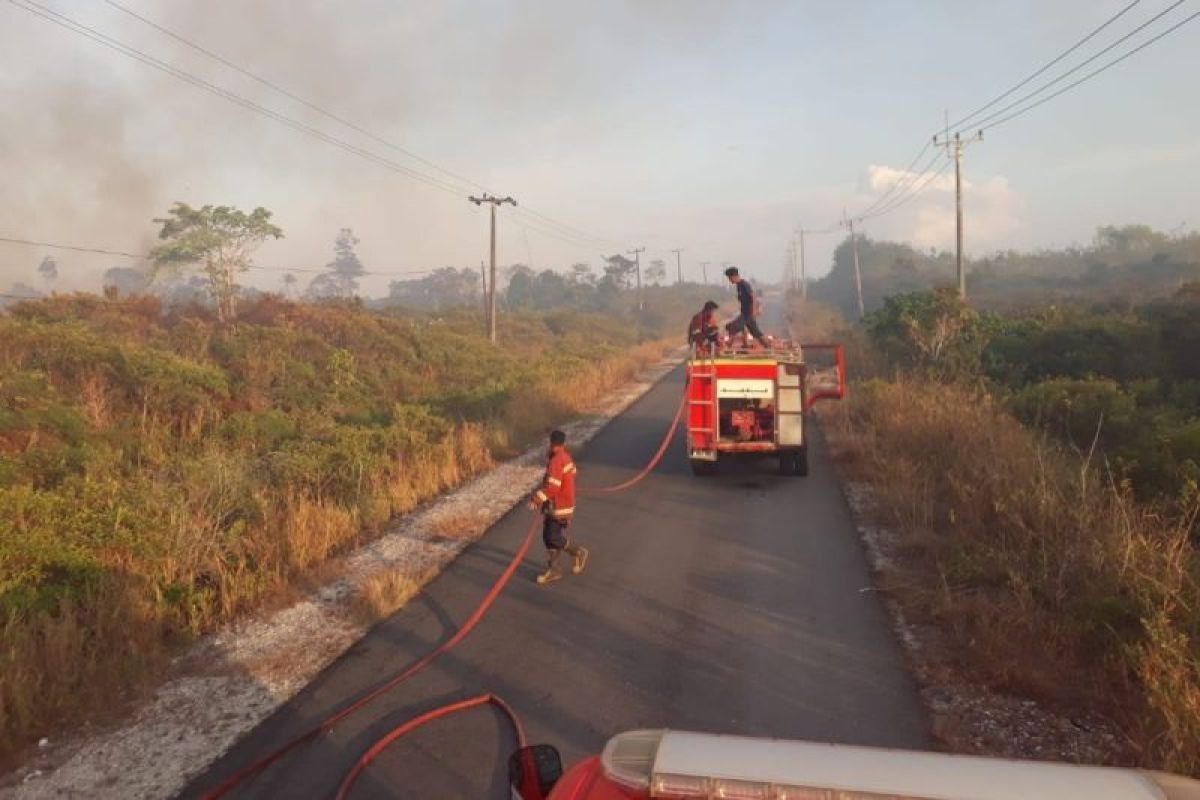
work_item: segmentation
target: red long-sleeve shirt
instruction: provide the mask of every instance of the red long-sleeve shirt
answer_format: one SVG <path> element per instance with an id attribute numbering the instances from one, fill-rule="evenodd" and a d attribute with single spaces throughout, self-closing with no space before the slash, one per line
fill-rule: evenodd
<path id="1" fill-rule="evenodd" d="M 559 447 L 551 453 L 541 485 L 534 495 L 534 499 L 540 507 L 550 500 L 551 506 L 549 513 L 554 519 L 568 519 L 573 515 L 575 502 L 575 479 L 577 470 L 572 458 L 565 448 Z"/>

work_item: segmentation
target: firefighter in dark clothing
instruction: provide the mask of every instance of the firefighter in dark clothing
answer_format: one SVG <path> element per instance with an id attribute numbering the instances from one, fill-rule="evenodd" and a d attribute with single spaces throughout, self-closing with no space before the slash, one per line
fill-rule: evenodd
<path id="1" fill-rule="evenodd" d="M 764 346 L 769 346 L 770 342 L 760 329 L 756 319 L 758 314 L 757 299 L 749 282 L 740 276 L 737 267 L 729 267 L 724 273 L 730 282 L 736 287 L 740 310 L 739 316 L 725 327 L 727 332 L 730 336 L 746 331 Z"/>
<path id="2" fill-rule="evenodd" d="M 562 574 L 558 567 L 558 560 L 564 550 L 572 557 L 572 573 L 577 574 L 583 573 L 588 557 L 588 550 L 572 543 L 569 536 L 569 528 L 573 517 L 574 507 L 576 467 L 565 447 L 565 434 L 558 429 L 550 433 L 548 463 L 540 486 L 530 499 L 530 508 L 541 511 L 544 517 L 543 528 L 543 542 L 547 552 L 547 568 L 545 572 L 537 576 L 537 583 L 543 585 L 560 579 Z"/>
<path id="3" fill-rule="evenodd" d="M 698 352 L 711 348 L 719 342 L 720 329 L 715 317 L 718 304 L 713 301 L 709 300 L 704 305 L 702 310 L 691 318 L 688 328 L 688 343 Z"/>

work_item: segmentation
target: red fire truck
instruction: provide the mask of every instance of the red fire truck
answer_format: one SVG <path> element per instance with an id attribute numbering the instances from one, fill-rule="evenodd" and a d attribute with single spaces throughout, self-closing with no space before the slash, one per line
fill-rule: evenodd
<path id="1" fill-rule="evenodd" d="M 808 474 L 807 414 L 815 402 L 822 399 L 841 399 L 845 392 L 845 360 L 841 344 L 801 344 L 786 340 L 775 340 L 769 348 L 717 345 L 697 351 L 688 362 L 687 454 L 696 475 L 715 474 L 720 459 L 735 456 L 778 456 L 780 473 L 803 476 Z M 821 364 L 808 362 L 812 356 L 823 356 Z"/>

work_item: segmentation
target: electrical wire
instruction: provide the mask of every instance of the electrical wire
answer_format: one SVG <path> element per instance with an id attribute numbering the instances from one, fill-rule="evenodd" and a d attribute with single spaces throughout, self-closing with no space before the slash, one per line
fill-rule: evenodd
<path id="1" fill-rule="evenodd" d="M 859 217 L 870 212 L 897 190 L 903 181 L 903 179 L 894 183 L 869 206 L 863 209 L 854 216 Z M 917 163 L 929 149 L 932 145 L 932 139 L 927 139 L 924 145 L 921 149 L 904 170 L 905 176 L 903 177 L 908 177 Z"/>
<path id="2" fill-rule="evenodd" d="M 874 219 L 890 213 L 901 207 L 923 192 L 932 182 L 946 173 L 952 163 L 948 159 L 938 172 L 928 173 L 922 182 L 918 185 L 906 196 L 897 200 L 869 215 L 858 218 L 861 220 Z"/>
<path id="3" fill-rule="evenodd" d="M 1126 53 L 1070 84 L 1024 108 L 992 122 L 980 130 L 989 130 L 1018 117 L 1065 93 L 1116 65 L 1200 16 L 1200 11 L 1198 11 Z"/>
<path id="4" fill-rule="evenodd" d="M 435 170 L 467 187 L 493 193 L 490 189 L 476 181 L 447 169 L 392 141 L 287 89 L 275 82 L 271 81 L 150 19 L 137 13 L 114 0 L 104 0 L 108 5 L 190 48 L 247 77 L 291 100 L 376 142 Z M 521 207 L 525 215 L 532 216 L 548 226 L 559 229 L 563 234 L 601 241 L 605 241 L 604 237 L 597 237 L 569 224 L 559 221 L 526 207 Z M 461 188 L 459 192 L 467 194 L 468 188 Z"/>
<path id="5" fill-rule="evenodd" d="M 1099 58 L 1154 23 L 1179 6 L 1187 0 L 1176 0 L 1172 4 L 1126 34 L 1088 58 L 1029 93 L 993 112 L 984 118 L 973 123 L 971 127 L 983 130 L 989 127 L 988 123 L 1004 115 L 1009 111 L 1050 88 Z M 1142 48 L 1184 24 L 1181 23 L 1143 44 Z M 1184 23 L 1191 20 L 1190 16 Z"/>
<path id="6" fill-rule="evenodd" d="M 969 121 L 981 113 L 1007 97 L 1041 75 L 1075 51 L 1135 7 L 1141 0 L 1134 0 L 1066 50 L 1005 92 L 951 125 L 947 125 L 947 129 L 959 129 Z"/>
<path id="7" fill-rule="evenodd" d="M 31 0 L 8 0 L 12 5 L 173 77 L 282 124 L 300 133 L 305 134 L 383 167 L 455 196 L 461 196 L 463 192 L 459 186 L 426 174 L 335 136 L 248 99 L 124 43 L 76 20 Z M 581 247 L 585 246 L 586 238 L 555 230 L 548 222 L 530 223 L 532 229 L 544 235 Z"/>
<path id="8" fill-rule="evenodd" d="M 101 254 L 148 261 L 152 258 L 149 254 L 139 254 L 102 248 L 60 244 L 9 237 L 0 237 L 0 242 L 64 250 L 75 252 Z M 272 266 L 251 264 L 244 266 L 246 270 L 280 272 L 319 273 L 332 273 L 331 268 Z M 422 270 L 365 270 L 354 274 L 364 276 L 387 276 L 426 275 L 436 271 L 429 269 Z"/>
<path id="9" fill-rule="evenodd" d="M 918 181 L 923 178 L 942 155 L 939 151 L 934 151 L 922 166 L 914 171 L 911 164 L 902 178 L 897 182 L 896 186 L 903 184 L 901 191 L 879 209 L 872 211 L 865 210 L 852 216 L 857 219 L 863 219 L 880 215 L 881 211 L 896 205 L 898 200 L 902 202 L 909 197 Z M 931 140 L 929 146 L 933 146 Z"/>

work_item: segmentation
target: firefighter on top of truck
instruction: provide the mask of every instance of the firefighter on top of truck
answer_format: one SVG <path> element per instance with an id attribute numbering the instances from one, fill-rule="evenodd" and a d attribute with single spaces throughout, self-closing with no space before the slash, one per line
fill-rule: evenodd
<path id="1" fill-rule="evenodd" d="M 543 513 L 543 542 L 547 552 L 547 570 L 537 576 L 537 583 L 543 585 L 559 580 L 562 576 L 557 563 L 564 550 L 573 558 L 572 573 L 577 574 L 583 573 L 588 557 L 588 550 L 573 543 L 570 538 L 569 531 L 574 512 L 576 467 L 565 447 L 565 434 L 558 429 L 550 433 L 547 466 L 540 486 L 530 498 L 530 507 Z"/>
<path id="2" fill-rule="evenodd" d="M 688 343 L 697 351 L 711 347 L 719 342 L 720 328 L 716 320 L 717 303 L 709 299 L 704 305 L 701 311 L 693 316 L 688 327 Z"/>
<path id="3" fill-rule="evenodd" d="M 754 291 L 748 281 L 740 276 L 738 268 L 730 266 L 724 273 L 728 279 L 736 288 L 740 311 L 739 316 L 726 326 L 726 332 L 731 336 L 744 331 L 751 335 L 763 346 L 769 346 L 769 339 L 762 332 L 757 322 L 759 307 Z"/>

